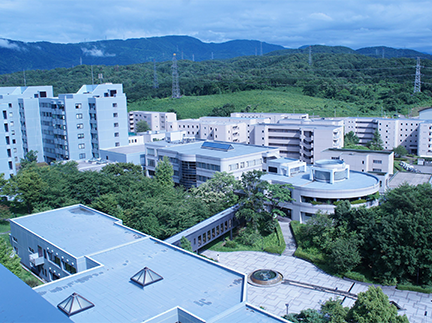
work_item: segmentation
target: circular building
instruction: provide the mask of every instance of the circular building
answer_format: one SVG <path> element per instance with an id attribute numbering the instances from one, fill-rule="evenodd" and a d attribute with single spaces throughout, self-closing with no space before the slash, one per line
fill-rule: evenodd
<path id="1" fill-rule="evenodd" d="M 283 207 L 287 209 L 293 220 L 304 222 L 319 211 L 333 213 L 334 209 L 340 200 L 349 200 L 353 206 L 365 205 L 367 207 L 375 206 L 379 202 L 375 199 L 375 195 L 379 190 L 379 179 L 372 175 L 366 173 L 354 171 L 350 171 L 348 164 L 341 160 L 317 160 L 314 165 L 307 165 L 303 162 L 297 160 L 285 158 L 276 159 L 268 161 L 268 173 L 261 178 L 271 183 L 288 184 L 292 184 L 292 202 L 283 204 Z"/>

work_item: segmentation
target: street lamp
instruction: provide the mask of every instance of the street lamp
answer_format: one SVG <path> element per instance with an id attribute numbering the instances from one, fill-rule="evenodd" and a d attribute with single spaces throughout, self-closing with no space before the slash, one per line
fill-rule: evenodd
<path id="1" fill-rule="evenodd" d="M 288 315 L 289 311 L 289 303 L 287 303 L 285 304 L 286 308 L 286 315 Z"/>

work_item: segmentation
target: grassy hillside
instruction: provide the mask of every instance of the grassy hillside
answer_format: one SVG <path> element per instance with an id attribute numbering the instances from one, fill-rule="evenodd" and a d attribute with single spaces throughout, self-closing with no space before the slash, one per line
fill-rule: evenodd
<path id="1" fill-rule="evenodd" d="M 412 58 L 396 58 L 386 59 L 369 57 L 357 54 L 339 53 L 314 53 L 312 66 L 308 62 L 308 54 L 297 53 L 281 55 L 239 57 L 228 60 L 213 60 L 198 62 L 187 60 L 178 60 L 178 67 L 180 90 L 184 98 L 175 102 L 167 98 L 171 96 L 172 84 L 172 62 L 161 62 L 156 65 L 159 87 L 153 88 L 153 63 L 148 63 L 120 66 L 94 66 L 82 65 L 71 68 L 61 68 L 45 71 L 29 71 L 25 74 L 27 85 L 53 85 L 55 94 L 62 93 L 74 93 L 84 84 L 91 84 L 93 75 L 103 74 L 103 82 L 122 83 L 130 105 L 129 109 L 162 110 L 174 109 L 180 112 L 181 117 L 196 117 L 207 114 L 215 107 L 221 107 L 226 104 L 233 104 L 238 112 L 248 107 L 257 111 L 290 111 L 308 109 L 311 115 L 333 116 L 335 106 L 337 116 L 352 115 L 381 115 L 410 114 L 412 108 L 431 106 L 432 90 L 432 60 L 422 60 L 422 76 L 421 93 L 413 94 L 416 60 Z M 0 86 L 23 86 L 23 72 L 11 74 L 0 75 Z M 343 52 L 347 48 L 333 48 Z"/>
<path id="2" fill-rule="evenodd" d="M 335 115 L 338 117 L 361 115 L 359 116 L 381 116 L 381 111 L 375 111 L 361 112 L 358 105 L 341 101 L 307 96 L 302 93 L 302 89 L 298 87 L 287 87 L 273 90 L 255 90 L 222 94 L 202 96 L 185 96 L 179 99 L 173 99 L 169 98 L 159 99 L 139 100 L 128 104 L 128 111 L 140 110 L 147 111 L 176 111 L 180 118 L 197 118 L 211 114 L 213 108 L 221 107 L 227 104 L 233 104 L 237 113 L 246 110 L 258 112 L 304 113 L 308 113 L 312 116 L 330 117 Z M 423 103 L 425 106 L 432 105 L 432 98 Z M 402 113 L 408 113 L 415 105 L 407 107 Z"/>

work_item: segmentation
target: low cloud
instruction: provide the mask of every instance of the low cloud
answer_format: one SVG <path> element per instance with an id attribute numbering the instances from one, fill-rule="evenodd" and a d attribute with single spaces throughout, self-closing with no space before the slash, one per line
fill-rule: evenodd
<path id="1" fill-rule="evenodd" d="M 0 47 L 15 50 L 21 50 L 22 48 L 15 43 L 11 42 L 6 39 L 4 39 L 0 38 Z"/>
<path id="2" fill-rule="evenodd" d="M 98 57 L 113 57 L 116 55 L 114 54 L 106 53 L 105 54 L 103 50 L 95 48 L 89 49 L 85 48 L 81 48 L 81 49 L 85 55 L 89 56 Z"/>

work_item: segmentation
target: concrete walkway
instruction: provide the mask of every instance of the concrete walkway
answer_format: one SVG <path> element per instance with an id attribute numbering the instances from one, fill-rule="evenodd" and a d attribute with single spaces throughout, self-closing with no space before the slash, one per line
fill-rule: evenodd
<path id="1" fill-rule="evenodd" d="M 338 293 L 327 292 L 331 290 L 343 291 L 357 294 L 368 289 L 368 284 L 338 278 L 327 274 L 312 264 L 308 262 L 293 256 L 295 245 L 288 222 L 280 222 L 283 233 L 286 238 L 287 250 L 281 256 L 260 252 L 234 252 L 224 253 L 207 250 L 202 253 L 211 259 L 219 259 L 220 263 L 235 270 L 248 274 L 258 269 L 272 269 L 281 273 L 287 279 L 324 287 L 324 291 L 316 290 L 295 285 L 282 283 L 271 287 L 258 287 L 248 284 L 248 302 L 254 305 L 263 307 L 271 313 L 282 316 L 287 312 L 286 304 L 289 304 L 289 312 L 298 313 L 302 310 L 309 308 L 320 309 L 320 304 L 331 298 L 340 297 Z M 403 308 L 399 313 L 406 314 L 410 322 L 423 323 L 432 322 L 432 311 L 431 294 L 426 294 L 397 290 L 393 287 L 384 287 L 383 291 L 389 296 L 390 300 L 394 301 Z M 350 298 L 344 298 L 343 306 L 353 306 L 354 300 Z M 427 310 L 427 316 L 424 315 Z"/>

